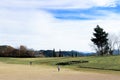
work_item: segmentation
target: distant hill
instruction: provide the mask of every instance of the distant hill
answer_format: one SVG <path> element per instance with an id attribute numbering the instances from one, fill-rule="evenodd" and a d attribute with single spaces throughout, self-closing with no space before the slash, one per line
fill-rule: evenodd
<path id="1" fill-rule="evenodd" d="M 60 51 L 62 50 L 58 51 L 55 51 L 55 49 L 51 50 L 39 50 L 35 51 L 30 49 L 28 49 L 24 46 L 21 45 L 20 48 L 17 49 L 11 46 L 6 45 L 2 45 L 1 47 L 0 45 L 0 57 L 76 57 L 87 56 L 91 56 L 95 54 L 91 52 L 81 52 L 73 50 L 69 51 Z"/>
<path id="2" fill-rule="evenodd" d="M 35 52 L 37 53 L 35 54 L 37 58 L 37 55 L 39 58 L 39 55 L 43 55 L 45 57 L 74 57 L 87 56 L 91 56 L 95 54 L 91 52 L 81 52 L 73 50 L 69 51 L 60 51 L 46 50 L 40 50 Z"/>

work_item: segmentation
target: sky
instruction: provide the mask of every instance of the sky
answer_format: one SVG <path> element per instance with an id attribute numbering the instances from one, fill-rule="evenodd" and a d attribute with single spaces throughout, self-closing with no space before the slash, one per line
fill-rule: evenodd
<path id="1" fill-rule="evenodd" d="M 84 51 L 88 52 L 93 50 L 90 45 L 93 43 L 89 40 L 93 37 L 93 29 L 98 25 L 103 28 L 106 32 L 111 33 L 120 33 L 120 1 L 118 0 L 0 0 L 0 45 L 10 45 L 16 48 L 20 46 L 20 45 L 24 45 L 28 48 L 32 48 L 36 50 L 46 49 L 53 49 L 60 50 L 58 49 L 65 50 L 71 50 Z"/>

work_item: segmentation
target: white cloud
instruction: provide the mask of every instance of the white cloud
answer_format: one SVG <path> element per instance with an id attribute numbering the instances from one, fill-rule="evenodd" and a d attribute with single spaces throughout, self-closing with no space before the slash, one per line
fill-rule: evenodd
<path id="1" fill-rule="evenodd" d="M 99 7 L 107 7 L 111 6 L 109 7 L 115 7 L 118 3 L 119 5 L 120 1 L 118 0 L 10 0 L 12 1 L 8 0 L 2 0 L 0 3 L 1 8 L 7 7 L 8 8 L 15 8 L 13 9 L 20 8 L 27 8 L 25 9 L 32 8 L 30 9 L 35 8 L 52 8 L 57 9 L 55 8 L 59 9 L 57 8 L 66 9 L 77 8 L 81 9 L 80 8 L 84 9 L 84 8 Z"/>
<path id="2" fill-rule="evenodd" d="M 1 13 L 0 28 L 0 32 L 2 32 L 0 35 L 1 35 L 0 39 L 1 43 L 0 44 L 6 44 L 16 46 L 22 44 L 27 46 L 31 48 L 40 49 L 50 49 L 54 48 L 68 50 L 74 49 L 78 50 L 80 48 L 79 45 L 80 45 L 86 41 L 86 33 L 87 29 L 86 31 L 84 27 L 82 28 L 78 26 L 84 26 L 84 24 L 80 25 L 81 22 L 71 21 L 63 21 L 55 19 L 52 15 L 43 11 L 23 11 L 25 12 L 19 11 L 21 12 L 17 11 L 13 12 L 9 11 L 4 11 L 3 14 L 4 12 L 3 16 Z M 83 30 L 84 32 L 81 32 L 81 28 Z M 79 36 L 79 35 L 83 35 L 84 36 Z M 85 40 L 84 38 L 85 35 Z M 84 48 L 83 45 L 82 47 Z M 80 42 L 81 44 L 79 44 Z M 71 47 L 72 46 L 74 47 Z"/>
<path id="3" fill-rule="evenodd" d="M 54 19 L 54 15 L 44 11 L 43 8 L 63 8 L 61 9 L 68 8 L 89 8 L 95 6 L 105 6 L 109 4 L 111 7 L 111 3 L 112 3 L 116 2 L 112 0 L 104 0 L 106 2 L 101 2 L 102 0 L 70 0 L 50 0 L 52 1 L 46 0 L 11 0 L 13 1 L 6 0 L 2 0 L 0 4 L 0 44 L 6 44 L 15 46 L 15 47 L 20 45 L 20 44 L 28 46 L 29 48 L 42 49 L 51 49 L 55 48 L 65 50 L 71 50 L 73 49 L 81 51 L 89 51 L 91 50 L 89 46 L 90 40 L 90 39 L 92 36 L 93 28 L 98 24 L 106 30 L 106 31 L 111 32 L 116 32 L 120 31 L 119 24 L 120 26 L 120 16 L 117 14 L 110 12 L 107 14 L 109 12 L 104 12 L 105 16 L 101 17 L 96 20 L 84 20 L 86 21 L 78 20 L 59 20 L 55 18 Z M 116 29 L 114 28 L 117 27 Z"/>
<path id="4" fill-rule="evenodd" d="M 96 6 L 107 7 L 113 7 L 117 6 L 118 0 L 92 0 L 93 2 Z"/>

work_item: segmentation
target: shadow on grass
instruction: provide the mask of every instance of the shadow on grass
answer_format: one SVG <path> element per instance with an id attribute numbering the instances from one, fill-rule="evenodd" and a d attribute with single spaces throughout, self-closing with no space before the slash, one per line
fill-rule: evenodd
<path id="1" fill-rule="evenodd" d="M 64 65 L 62 66 L 69 65 L 82 63 L 88 63 L 90 61 L 84 61 L 86 60 L 82 61 L 74 61 L 62 62 L 55 64 L 58 65 Z"/>
<path id="2" fill-rule="evenodd" d="M 103 70 L 107 70 L 116 71 L 120 71 L 120 69 L 111 69 L 101 68 L 89 67 L 85 67 L 81 66 L 78 68 L 83 68 L 92 69 Z"/>

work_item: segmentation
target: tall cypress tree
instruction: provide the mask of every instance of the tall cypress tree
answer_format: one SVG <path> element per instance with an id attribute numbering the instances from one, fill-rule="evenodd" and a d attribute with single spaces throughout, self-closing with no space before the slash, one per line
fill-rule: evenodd
<path id="1" fill-rule="evenodd" d="M 99 27 L 99 26 L 98 24 L 96 28 L 94 28 L 95 33 L 94 31 L 93 36 L 95 37 L 91 39 L 91 40 L 97 48 L 98 49 L 96 49 L 98 54 L 101 55 L 107 54 L 109 50 L 108 44 L 108 40 L 107 36 L 108 38 L 108 33 L 107 33 L 102 29 L 104 28 Z"/>

